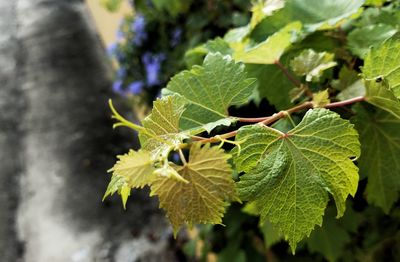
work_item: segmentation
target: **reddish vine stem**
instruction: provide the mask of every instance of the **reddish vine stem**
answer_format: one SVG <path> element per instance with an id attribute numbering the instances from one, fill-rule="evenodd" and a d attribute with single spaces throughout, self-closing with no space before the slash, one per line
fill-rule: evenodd
<path id="1" fill-rule="evenodd" d="M 302 84 L 298 79 L 294 77 L 284 65 L 278 60 L 277 59 L 274 63 L 285 75 L 296 87 L 300 87 Z"/>
<path id="2" fill-rule="evenodd" d="M 266 125 L 272 124 L 278 120 L 285 117 L 290 114 L 303 110 L 307 109 L 314 108 L 314 104 L 309 101 L 293 107 L 287 110 L 281 111 L 271 116 L 266 117 L 254 118 L 238 118 L 238 121 L 242 122 L 253 123 L 260 123 Z M 221 135 L 208 138 L 205 138 L 197 136 L 192 136 L 192 140 L 198 141 L 202 143 L 213 143 L 221 141 L 221 139 L 226 139 L 231 138 L 237 135 L 238 131 L 239 130 L 235 130 Z M 365 97 L 359 96 L 344 101 L 329 103 L 323 107 L 327 109 L 341 107 L 355 103 L 365 101 Z"/>
<path id="3" fill-rule="evenodd" d="M 292 74 L 290 72 L 279 60 L 276 60 L 274 63 L 283 73 L 288 79 L 291 82 L 297 87 L 299 88 L 303 87 L 305 92 L 308 97 L 312 97 L 313 95 L 313 94 L 307 85 L 304 84 L 299 80 Z"/>

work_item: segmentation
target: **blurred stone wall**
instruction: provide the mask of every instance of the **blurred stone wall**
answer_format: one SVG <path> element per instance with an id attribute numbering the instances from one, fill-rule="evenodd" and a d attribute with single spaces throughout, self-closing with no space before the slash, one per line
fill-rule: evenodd
<path id="1" fill-rule="evenodd" d="M 170 229 L 166 224 L 163 215 L 158 211 L 156 200 L 148 198 L 146 192 L 134 192 L 126 212 L 122 210 L 120 201 L 115 197 L 102 204 L 101 199 L 109 178 L 106 172 L 113 164 L 115 154 L 120 154 L 135 144 L 135 136 L 126 130 L 115 132 L 111 129 L 110 113 L 107 107 L 107 100 L 110 96 L 111 71 L 105 53 L 82 1 L 75 0 L 0 0 L 0 208 L 0 249 L 1 261 L 53 262 L 80 261 L 175 261 L 174 256 L 169 250 Z"/>

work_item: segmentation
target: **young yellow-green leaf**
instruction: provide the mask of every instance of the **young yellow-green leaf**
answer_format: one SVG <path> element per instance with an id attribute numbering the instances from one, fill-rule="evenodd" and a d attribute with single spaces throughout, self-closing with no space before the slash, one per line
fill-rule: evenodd
<path id="1" fill-rule="evenodd" d="M 305 76 L 307 82 L 317 82 L 321 76 L 324 71 L 328 69 L 337 65 L 337 64 L 334 60 L 334 54 L 323 52 L 318 53 L 311 49 L 308 49 L 303 51 L 296 57 L 292 60 L 290 64 L 293 71 L 299 76 Z"/>
<path id="2" fill-rule="evenodd" d="M 316 107 L 323 107 L 328 104 L 330 103 L 329 94 L 328 90 L 326 89 L 324 90 L 313 94 L 313 98 L 312 102 L 315 108 Z"/>
<path id="3" fill-rule="evenodd" d="M 125 182 L 132 188 L 142 188 L 147 185 L 148 185 L 155 179 L 153 163 L 150 153 L 143 150 L 137 151 L 131 150 L 126 154 L 117 156 L 119 160 L 116 163 L 109 171 L 113 173 L 113 176 L 123 177 Z"/>
<path id="4" fill-rule="evenodd" d="M 264 41 L 248 50 L 245 49 L 244 44 L 241 48 L 234 50 L 233 56 L 235 60 L 241 61 L 245 63 L 254 64 L 274 64 L 284 53 L 293 43 L 296 35 L 299 34 L 302 28 L 302 24 L 299 22 L 294 22 L 287 25 L 279 31 L 272 35 Z"/>
<path id="5" fill-rule="evenodd" d="M 139 134 L 141 145 L 143 149 L 151 153 L 153 159 L 166 159 L 170 151 L 178 147 L 182 142 L 182 140 L 187 136 L 179 131 L 179 122 L 183 113 L 185 110 L 185 102 L 183 98 L 176 95 L 161 98 L 154 102 L 151 114 L 143 120 L 143 126 L 146 130 L 148 134 L 141 132 Z"/>
<path id="6" fill-rule="evenodd" d="M 173 77 L 164 91 L 164 94 L 176 93 L 184 97 L 188 104 L 186 109 L 182 116 L 179 127 L 183 130 L 192 130 L 194 134 L 205 130 L 210 131 L 218 125 L 229 125 L 236 120 L 228 115 L 228 107 L 236 105 L 242 105 L 248 103 L 255 87 L 256 81 L 255 79 L 248 78 L 243 64 L 237 63 L 229 56 L 224 56 L 218 53 L 211 53 L 206 57 L 202 66 L 195 66 L 189 71 L 184 71 Z"/>
<path id="7" fill-rule="evenodd" d="M 359 160 L 360 174 L 368 177 L 368 182 L 366 190 L 368 202 L 378 206 L 388 213 L 393 204 L 399 198 L 400 184 L 400 165 L 398 162 L 400 154 L 400 119 L 382 110 L 377 109 L 376 111 L 358 106 L 355 109 L 357 113 L 355 120 L 356 127 L 360 134 L 362 154 Z"/>
<path id="8" fill-rule="evenodd" d="M 370 48 L 378 45 L 385 40 L 393 36 L 398 30 L 394 27 L 390 25 L 382 24 L 374 24 L 359 28 L 357 28 L 349 33 L 347 40 L 348 40 L 348 46 L 351 52 L 359 57 L 364 58 L 367 54 Z"/>
<path id="9" fill-rule="evenodd" d="M 159 178 L 151 185 L 151 195 L 158 195 L 161 208 L 165 209 L 168 217 L 173 227 L 175 236 L 181 226 L 185 224 L 191 226 L 198 223 L 203 223 L 220 224 L 227 205 L 229 200 L 237 200 L 236 192 L 232 175 L 232 170 L 227 161 L 231 156 L 220 149 L 206 145 L 202 147 L 197 143 L 191 147 L 189 155 L 189 162 L 183 166 L 174 166 L 181 176 L 190 183 L 180 183 L 170 179 Z"/>
<path id="10" fill-rule="evenodd" d="M 142 188 L 146 185 L 148 185 L 157 178 L 154 172 L 153 162 L 149 153 L 143 150 L 139 151 L 130 150 L 127 154 L 118 156 L 118 160 L 114 166 L 108 171 L 113 173 L 112 177 L 105 194 L 103 200 L 108 196 L 118 192 L 121 196 L 124 208 L 126 207 L 126 203 L 129 196 L 132 188 Z"/>
<path id="11" fill-rule="evenodd" d="M 316 109 L 308 111 L 301 122 L 293 129 L 285 134 L 273 129 L 260 125 L 240 127 L 236 140 L 245 141 L 241 146 L 241 154 L 234 159 L 239 172 L 246 172 L 240 178 L 238 186 L 241 199 L 254 202 L 261 214 L 261 221 L 267 220 L 276 226 L 289 242 L 293 252 L 298 242 L 310 234 L 315 225 L 321 225 L 325 207 L 328 201 L 328 193 L 333 194 L 338 212 L 338 217 L 343 215 L 345 208 L 345 200 L 349 194 L 354 196 L 358 183 L 358 169 L 350 159 L 360 155 L 360 146 L 357 133 L 351 124 L 346 120 L 341 119 L 339 115 L 326 109 Z"/>

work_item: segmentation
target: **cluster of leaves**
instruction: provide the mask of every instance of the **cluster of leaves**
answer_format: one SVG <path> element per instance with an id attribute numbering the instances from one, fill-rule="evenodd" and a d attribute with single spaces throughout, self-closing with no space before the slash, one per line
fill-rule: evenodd
<path id="1" fill-rule="evenodd" d="M 132 2 L 132 14 L 125 17 L 122 21 L 117 35 L 118 41 L 109 47 L 109 53 L 117 63 L 118 68 L 112 90 L 121 95 L 128 96 L 134 95 L 135 103 L 151 104 L 154 98 L 159 96 L 159 91 L 175 73 L 185 68 L 184 54 L 186 50 L 191 48 L 208 39 L 223 34 L 229 28 L 246 24 L 249 19 L 249 13 L 244 11 L 250 7 L 250 1 L 227 1 L 159 0 L 146 1 L 142 0 L 136 0 Z M 115 10 L 121 1 L 117 0 L 105 0 L 109 10 Z"/>
<path id="2" fill-rule="evenodd" d="M 400 18 L 400 7 L 397 2 L 352 0 L 260 0 L 253 3 L 251 19 L 247 25 L 228 31 L 223 38 L 215 38 L 188 51 L 185 59 L 192 67 L 175 75 L 162 91 L 162 98 L 155 100 L 151 114 L 138 126 L 121 117 L 110 103 L 117 126 L 126 126 L 138 131 L 142 149 L 119 156 L 119 160 L 111 170 L 113 174 L 105 196 L 119 192 L 125 205 L 132 189 L 150 186 L 152 196 L 157 196 L 176 234 L 183 225 L 222 224 L 226 207 L 233 203 L 226 219 L 227 229 L 224 234 L 228 244 L 218 252 L 220 261 L 244 261 L 248 255 L 245 242 L 249 239 L 263 239 L 264 245 L 258 248 L 258 253 L 251 252 L 252 261 L 257 261 L 255 255 L 274 256 L 272 247 L 282 240 L 287 241 L 293 253 L 306 245 L 309 251 L 323 254 L 330 262 L 346 257 L 351 260 L 373 260 L 380 256 L 391 259 L 399 255 L 399 221 L 398 202 L 400 187 L 400 59 L 400 36 L 397 32 Z M 259 231 L 251 236 L 239 229 L 241 225 L 259 216 Z M 259 108 L 251 118 L 237 116 L 231 112 L 242 112 L 249 103 Z M 244 206 L 237 216 L 236 202 Z M 206 241 L 208 235 L 204 234 L 197 238 Z"/>

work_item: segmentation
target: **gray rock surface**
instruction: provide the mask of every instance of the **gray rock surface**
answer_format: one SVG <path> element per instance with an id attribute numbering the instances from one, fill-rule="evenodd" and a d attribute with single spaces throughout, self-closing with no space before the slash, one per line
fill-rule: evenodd
<path id="1" fill-rule="evenodd" d="M 92 26 L 82 1 L 48 0 L 0 0 L 0 99 L 0 207 L 0 247 L 1 261 L 51 262 L 76 261 L 175 261 L 174 256 L 168 249 L 170 230 L 158 209 L 156 200 L 147 198 L 147 192 L 134 192 L 126 212 L 122 210 L 120 201 L 115 197 L 102 204 L 101 199 L 109 178 L 105 172 L 113 163 L 115 154 L 123 153 L 127 148 L 135 145 L 135 138 L 132 133 L 126 131 L 113 132 L 106 100 L 110 97 L 110 69 L 98 37 Z"/>

